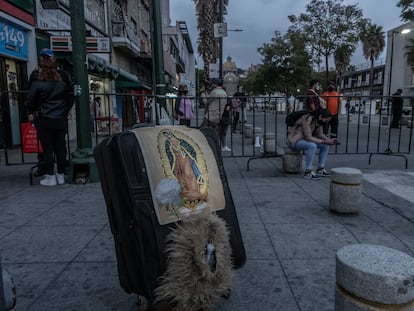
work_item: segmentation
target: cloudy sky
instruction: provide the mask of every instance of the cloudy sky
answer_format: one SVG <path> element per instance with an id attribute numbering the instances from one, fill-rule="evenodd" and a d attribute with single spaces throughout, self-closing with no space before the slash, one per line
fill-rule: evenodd
<path id="1" fill-rule="evenodd" d="M 243 29 L 242 33 L 229 31 L 228 36 L 224 38 L 223 51 L 224 62 L 229 55 L 239 68 L 247 69 L 252 64 L 261 63 L 260 59 L 260 55 L 256 50 L 265 43 L 269 42 L 274 35 L 274 31 L 279 31 L 284 34 L 290 24 L 286 16 L 293 14 L 298 15 L 304 12 L 308 0 L 229 0 L 228 14 L 225 18 L 228 25 L 228 29 Z M 357 4 L 362 10 L 365 17 L 370 18 L 372 22 L 382 26 L 385 32 L 401 24 L 399 16 L 401 12 L 400 8 L 396 7 L 397 0 L 362 0 L 358 1 L 344 0 L 344 4 Z M 170 0 L 170 15 L 173 23 L 177 20 L 185 20 L 191 37 L 195 51 L 198 37 L 194 3 L 192 0 Z M 353 56 L 352 63 L 356 65 L 361 64 L 366 62 L 359 48 Z M 381 56 L 385 59 L 385 53 Z M 197 55 L 199 62 L 201 58 Z"/>

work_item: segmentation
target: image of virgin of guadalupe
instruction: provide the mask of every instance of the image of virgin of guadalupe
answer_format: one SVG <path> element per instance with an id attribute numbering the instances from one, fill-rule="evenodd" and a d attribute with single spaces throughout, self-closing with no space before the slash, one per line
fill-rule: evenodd
<path id="1" fill-rule="evenodd" d="M 159 144 L 160 154 L 166 157 L 163 161 L 164 172 L 167 178 L 175 178 L 181 187 L 181 197 L 183 207 L 193 209 L 207 200 L 208 178 L 207 170 L 204 159 L 198 145 L 189 137 L 178 131 L 170 130 L 163 130 L 160 134 L 161 140 L 165 142 Z"/>

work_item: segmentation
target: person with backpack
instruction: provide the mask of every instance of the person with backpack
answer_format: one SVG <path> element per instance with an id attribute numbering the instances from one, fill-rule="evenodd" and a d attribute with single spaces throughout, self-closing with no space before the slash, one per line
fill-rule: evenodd
<path id="1" fill-rule="evenodd" d="M 208 95 L 208 100 L 207 105 L 205 110 L 205 114 L 204 118 L 200 127 L 204 128 L 208 127 L 214 129 L 218 138 L 220 139 L 220 144 L 222 148 L 222 151 L 231 151 L 231 149 L 225 145 L 224 139 L 226 135 L 227 129 L 231 122 L 230 117 L 230 109 L 228 103 L 228 96 L 223 86 L 223 79 L 213 79 L 209 82 L 211 83 L 212 89 Z"/>
<path id="2" fill-rule="evenodd" d="M 306 160 L 304 178 L 314 180 L 318 180 L 320 176 L 325 177 L 330 176 L 329 172 L 325 169 L 325 166 L 329 150 L 329 145 L 333 145 L 337 143 L 337 139 L 327 137 L 323 132 L 324 124 L 330 121 L 333 115 L 326 109 L 320 108 L 312 112 L 295 112 L 298 119 L 293 124 L 288 122 L 288 115 L 287 120 L 288 130 L 287 143 L 290 148 L 298 150 L 304 150 L 306 153 Z M 317 149 L 319 149 L 319 153 L 318 166 L 315 174 L 312 170 L 312 165 Z M 292 122 L 292 116 L 291 114 L 289 121 Z"/>

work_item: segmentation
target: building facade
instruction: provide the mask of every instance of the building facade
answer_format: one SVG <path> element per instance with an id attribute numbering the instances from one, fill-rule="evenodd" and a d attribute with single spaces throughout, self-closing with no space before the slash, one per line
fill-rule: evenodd
<path id="1" fill-rule="evenodd" d="M 384 96 L 390 96 L 399 88 L 403 89 L 403 96 L 414 96 L 414 64 L 408 64 L 407 59 L 408 46 L 413 46 L 413 43 L 409 41 L 414 39 L 414 22 L 410 22 L 392 29 L 387 32 L 387 45 L 386 58 L 385 75 L 383 91 Z"/>
<path id="2" fill-rule="evenodd" d="M 151 2 L 147 0 L 130 1 L 126 0 L 84 0 L 87 54 L 88 84 L 91 103 L 95 97 L 101 97 L 102 101 L 100 112 L 103 119 L 102 123 L 107 123 L 107 117 L 118 121 L 120 128 L 126 128 L 138 122 L 144 122 L 145 95 L 153 92 L 153 62 L 151 44 Z M 26 90 L 29 75 L 37 66 L 37 60 L 41 49 L 46 47 L 53 50 L 61 68 L 73 74 L 72 50 L 71 31 L 70 0 L 0 0 L 0 31 L 12 37 L 0 36 L 0 81 L 1 93 L 14 90 Z M 172 76 L 167 83 L 172 91 L 182 81 L 188 83 L 192 91 L 195 87 L 195 69 L 193 49 L 185 22 L 178 22 L 170 27 L 174 29 L 171 34 L 167 33 L 168 40 L 164 41 L 164 60 L 171 54 L 170 46 L 170 37 L 174 45 L 176 54 L 165 67 L 166 76 Z M 0 144 L 11 146 L 20 144 L 19 121 L 26 119 L 24 107 L 13 98 L 8 98 L 6 103 L 2 100 L 0 120 Z M 162 24 L 170 25 L 169 0 L 161 0 L 162 9 L 161 16 Z M 69 128 L 76 130 L 75 111 L 69 123 Z M 73 131 L 69 136 L 73 138 L 77 134 Z"/>
<path id="3" fill-rule="evenodd" d="M 23 1 L 13 0 L 0 0 L 0 96 L 0 145 L 12 146 L 20 143 L 19 129 L 20 125 L 19 121 L 24 113 L 23 109 L 19 109 L 19 98 L 21 97 L 18 92 L 27 88 L 28 71 L 35 66 L 37 56 L 36 51 L 34 7 L 32 1 L 27 0 Z"/>

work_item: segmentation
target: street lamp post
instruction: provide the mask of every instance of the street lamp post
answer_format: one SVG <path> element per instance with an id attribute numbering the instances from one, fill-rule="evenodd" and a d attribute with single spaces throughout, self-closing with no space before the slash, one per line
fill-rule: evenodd
<path id="1" fill-rule="evenodd" d="M 240 32 L 244 30 L 240 29 L 226 29 L 225 33 L 224 35 L 220 37 L 220 41 L 219 46 L 220 47 L 219 52 L 219 79 L 223 79 L 223 37 L 227 37 L 227 32 L 231 31 L 234 32 Z"/>
<path id="2" fill-rule="evenodd" d="M 70 174 L 73 181 L 78 178 L 78 171 L 83 173 L 86 167 L 88 177 L 90 182 L 98 182 L 99 180 L 96 164 L 94 160 L 92 148 L 92 142 L 90 130 L 89 109 L 89 93 L 88 76 L 86 54 L 86 39 L 84 1 L 80 0 L 70 0 L 71 20 L 72 55 L 74 74 L 74 91 L 76 107 L 77 150 L 72 153 Z"/>
<path id="3" fill-rule="evenodd" d="M 390 61 L 389 74 L 388 81 L 387 100 L 387 116 L 389 116 L 389 106 L 391 94 L 391 89 L 392 73 L 393 67 L 394 47 L 394 42 L 395 36 L 397 33 L 406 34 L 410 32 L 412 30 L 410 29 L 404 29 L 400 31 L 397 30 L 393 30 L 391 34 L 391 38 L 390 57 Z"/>
<path id="4" fill-rule="evenodd" d="M 223 78 L 223 36 L 221 36 L 219 40 L 219 79 L 222 80 Z M 224 16 L 224 1 L 222 0 L 220 0 L 219 17 L 219 23 L 223 23 L 224 19 L 223 14 Z"/>

